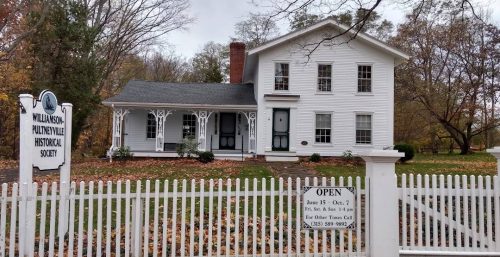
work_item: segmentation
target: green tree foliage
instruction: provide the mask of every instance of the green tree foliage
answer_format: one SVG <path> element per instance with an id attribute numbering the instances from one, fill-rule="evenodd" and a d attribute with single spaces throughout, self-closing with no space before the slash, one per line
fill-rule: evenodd
<path id="1" fill-rule="evenodd" d="M 92 50 L 95 46 L 95 31 L 87 25 L 87 13 L 83 5 L 77 2 L 60 0 L 54 3 L 45 21 L 45 25 L 40 27 L 31 39 L 33 59 L 33 92 L 40 92 L 44 89 L 50 89 L 59 97 L 59 101 L 71 102 L 75 107 L 73 111 L 73 143 L 75 144 L 86 123 L 86 119 L 100 102 L 99 96 L 94 94 L 93 90 L 100 80 L 102 75 L 101 71 L 105 63 L 92 55 Z"/>
<path id="2" fill-rule="evenodd" d="M 32 86 L 33 92 L 39 92 L 44 89 L 51 89 L 59 96 L 59 100 L 73 103 L 73 144 L 75 145 L 81 133 L 95 124 L 94 119 L 100 119 L 91 115 L 98 113 L 98 107 L 102 99 L 109 96 L 117 87 L 119 79 L 115 77 L 120 66 L 125 64 L 128 57 L 147 47 L 164 34 L 182 27 L 192 20 L 183 13 L 189 6 L 187 0 L 143 0 L 107 1 L 59 0 L 51 0 L 51 7 L 43 23 L 30 38 L 29 42 L 33 60 L 32 66 L 33 70 Z M 41 21 L 37 17 L 45 14 L 33 10 L 28 23 Z"/>

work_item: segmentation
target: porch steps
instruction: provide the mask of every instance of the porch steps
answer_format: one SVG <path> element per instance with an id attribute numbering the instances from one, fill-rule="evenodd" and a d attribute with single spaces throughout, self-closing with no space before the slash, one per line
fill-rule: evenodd
<path id="1" fill-rule="evenodd" d="M 220 160 L 224 160 L 239 161 L 243 161 L 249 158 L 253 158 L 253 155 L 251 154 L 244 154 L 242 159 L 242 155 L 240 154 L 215 154 L 214 157 L 215 159 Z"/>
<path id="2" fill-rule="evenodd" d="M 275 152 L 266 152 L 265 154 L 265 158 L 267 162 L 295 162 L 299 161 L 299 158 L 297 157 L 295 152 L 285 152 L 281 153 Z"/>

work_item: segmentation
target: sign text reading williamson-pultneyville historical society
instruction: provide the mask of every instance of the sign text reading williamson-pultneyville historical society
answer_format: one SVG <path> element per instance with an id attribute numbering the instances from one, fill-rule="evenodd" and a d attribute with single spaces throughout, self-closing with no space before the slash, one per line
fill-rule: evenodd
<path id="1" fill-rule="evenodd" d="M 355 187 L 329 187 L 305 186 L 303 189 L 303 228 L 308 229 L 354 229 L 356 224 L 355 205 L 356 202 Z"/>
<path id="2" fill-rule="evenodd" d="M 39 99 L 36 103 L 33 109 L 32 118 L 33 119 L 32 132 L 34 142 L 33 145 L 33 166 L 37 167 L 42 170 L 47 169 L 56 169 L 64 163 L 65 132 L 65 114 L 60 105 L 57 105 L 57 100 L 52 92 L 46 91 L 41 94 Z"/>
<path id="3" fill-rule="evenodd" d="M 64 133 L 64 121 L 63 117 L 57 116 L 50 116 L 46 114 L 33 113 L 33 124 L 34 144 L 35 148 L 40 148 L 35 151 L 39 151 L 40 157 L 53 157 L 57 156 L 58 148 L 63 147 Z"/>

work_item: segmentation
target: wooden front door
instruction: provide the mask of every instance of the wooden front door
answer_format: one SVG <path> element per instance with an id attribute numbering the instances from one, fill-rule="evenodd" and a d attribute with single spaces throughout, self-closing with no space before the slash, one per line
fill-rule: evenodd
<path id="1" fill-rule="evenodd" d="M 273 122 L 272 145 L 272 151 L 289 151 L 289 119 L 290 115 L 289 113 L 289 109 L 273 109 Z"/>
<path id="2" fill-rule="evenodd" d="M 227 149 L 234 150 L 235 148 L 235 142 L 236 136 L 235 138 L 236 126 L 236 114 L 234 113 L 220 113 L 220 128 L 219 145 L 219 149 Z"/>

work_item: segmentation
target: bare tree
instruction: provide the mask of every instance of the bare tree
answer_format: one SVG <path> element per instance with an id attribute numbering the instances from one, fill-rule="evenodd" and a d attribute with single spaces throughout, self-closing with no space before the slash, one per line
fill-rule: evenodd
<path id="1" fill-rule="evenodd" d="M 494 26 L 469 16 L 465 17 L 456 12 L 444 19 L 440 10 L 433 10 L 428 13 L 412 13 L 404 24 L 400 25 L 398 36 L 394 38 L 393 43 L 406 51 L 412 56 L 409 62 L 401 67 L 396 73 L 400 91 L 404 90 L 410 99 L 420 103 L 434 120 L 443 126 L 449 135 L 461 148 L 461 155 L 469 152 L 473 138 L 494 129 L 500 125 L 498 117 L 489 115 L 490 110 L 494 110 L 495 101 L 489 102 L 492 95 L 496 98 L 498 93 L 498 87 L 485 89 L 484 84 L 486 79 L 493 74 L 487 64 L 497 62 L 494 56 L 498 53 L 500 31 Z"/>
<path id="2" fill-rule="evenodd" d="M 304 50 L 306 56 L 310 57 L 312 53 L 316 51 L 319 46 L 324 43 L 333 44 L 340 44 L 348 42 L 355 38 L 360 31 L 361 33 L 373 17 L 375 11 L 381 6 L 382 0 L 368 0 L 364 1 L 356 0 L 251 0 L 256 6 L 264 6 L 271 10 L 267 15 L 269 20 L 280 20 L 295 16 L 306 10 L 312 15 L 324 17 L 331 17 L 340 13 L 344 13 L 348 12 L 358 14 L 362 14 L 351 23 L 346 30 L 326 34 L 319 40 L 312 42 L 308 42 L 300 45 Z M 417 13 L 429 7 L 441 5 L 446 5 L 455 11 L 459 11 L 463 13 L 472 12 L 478 19 L 470 0 L 400 0 L 392 3 L 394 3 L 406 8 L 414 9 Z"/>
<path id="3" fill-rule="evenodd" d="M 101 82 L 105 80 L 108 76 L 120 63 L 123 57 L 137 52 L 150 44 L 156 43 L 164 35 L 174 30 L 182 29 L 187 24 L 194 20 L 186 14 L 189 4 L 189 0 L 123 0 L 119 1 L 85 0 L 77 0 L 82 2 L 88 10 L 88 17 L 89 23 L 96 32 L 96 41 L 100 46 L 95 54 L 107 61 L 103 71 Z M 94 93 L 99 94 L 103 87 L 104 83 L 100 83 L 95 89 Z"/>
<path id="4" fill-rule="evenodd" d="M 146 79 L 155 81 L 178 82 L 183 82 L 190 74 L 190 68 L 188 62 L 178 56 L 171 54 L 163 55 L 157 52 L 150 57 L 145 60 L 146 72 Z"/>
<path id="5" fill-rule="evenodd" d="M 247 19 L 239 22 L 235 24 L 235 32 L 236 36 L 235 40 L 243 41 L 249 49 L 260 45 L 278 34 L 279 30 L 275 22 L 269 19 L 265 16 L 253 13 L 250 13 L 250 17 Z"/>

